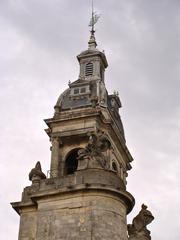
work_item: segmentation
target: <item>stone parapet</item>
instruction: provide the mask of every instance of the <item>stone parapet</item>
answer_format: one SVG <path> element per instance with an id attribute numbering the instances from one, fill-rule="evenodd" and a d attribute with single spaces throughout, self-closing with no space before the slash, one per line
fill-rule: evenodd
<path id="1" fill-rule="evenodd" d="M 36 206 L 36 199 L 42 198 L 48 196 L 59 195 L 67 193 L 80 192 L 80 191 L 84 192 L 88 192 L 92 190 L 96 190 L 104 192 L 110 192 L 114 195 L 118 196 L 118 198 L 124 202 L 127 208 L 127 212 L 130 212 L 134 205 L 134 199 L 131 194 L 126 191 L 125 186 L 122 180 L 113 172 L 108 171 L 101 169 L 88 169 L 84 170 L 78 171 L 74 174 L 65 177 L 59 178 L 54 178 L 44 179 L 40 181 L 39 185 L 32 185 L 28 187 L 24 188 L 21 202 L 16 203 L 12 203 L 13 208 L 18 212 L 19 210 L 28 204 L 34 203 Z"/>

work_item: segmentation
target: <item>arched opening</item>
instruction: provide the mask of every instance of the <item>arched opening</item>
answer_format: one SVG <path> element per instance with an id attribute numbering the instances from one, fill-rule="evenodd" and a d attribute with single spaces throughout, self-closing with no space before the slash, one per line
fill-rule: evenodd
<path id="1" fill-rule="evenodd" d="M 118 168 L 116 163 L 113 161 L 112 164 L 112 170 L 117 173 L 118 172 Z"/>
<path id="2" fill-rule="evenodd" d="M 78 153 L 79 149 L 80 148 L 76 149 L 73 150 L 69 153 L 65 162 L 65 175 L 69 175 L 74 173 L 77 169 L 78 165 Z"/>

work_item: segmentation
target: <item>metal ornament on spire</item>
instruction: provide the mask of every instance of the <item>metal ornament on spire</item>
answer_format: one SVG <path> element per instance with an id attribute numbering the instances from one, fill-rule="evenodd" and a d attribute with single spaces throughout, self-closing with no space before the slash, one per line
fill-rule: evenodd
<path id="1" fill-rule="evenodd" d="M 94 27 L 100 17 L 100 15 L 98 15 L 95 11 L 94 13 L 93 0 L 92 1 L 92 15 L 89 25 L 91 28 L 91 33 L 93 33 L 94 35 L 95 29 L 94 31 Z"/>
<path id="2" fill-rule="evenodd" d="M 93 4 L 93 0 L 92 1 L 92 15 L 89 25 L 91 28 L 91 32 L 90 30 L 91 34 L 90 39 L 88 43 L 89 47 L 89 49 L 93 49 L 92 50 L 96 48 L 97 45 L 94 34 L 95 32 L 95 31 L 94 27 L 100 17 L 100 15 L 99 15 L 95 12 L 94 11 Z"/>

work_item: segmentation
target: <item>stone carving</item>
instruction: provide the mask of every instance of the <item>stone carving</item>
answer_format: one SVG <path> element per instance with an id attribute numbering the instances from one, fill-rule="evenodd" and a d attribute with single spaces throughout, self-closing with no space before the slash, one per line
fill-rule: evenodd
<path id="1" fill-rule="evenodd" d="M 42 179 L 46 179 L 46 176 L 42 171 L 40 162 L 38 161 L 35 166 L 36 167 L 32 169 L 29 174 L 29 180 L 33 182 L 33 181 Z"/>
<path id="2" fill-rule="evenodd" d="M 143 204 L 142 203 L 142 208 L 138 215 L 134 218 L 132 224 L 128 224 L 128 228 L 129 240 L 151 240 L 150 231 L 145 227 L 149 224 L 154 220 L 154 218 L 152 214 L 148 209 L 147 211 L 147 206 Z"/>
<path id="3" fill-rule="evenodd" d="M 100 167 L 106 169 L 108 169 L 109 166 L 108 161 L 104 154 L 102 153 L 104 152 L 110 147 L 110 143 L 107 139 L 103 134 L 99 135 L 91 134 L 87 145 L 84 149 L 80 149 L 78 152 L 78 159 L 81 160 L 86 160 L 87 165 L 89 165 L 85 167 Z M 82 163 L 79 164 L 82 166 Z"/>
<path id="4" fill-rule="evenodd" d="M 99 87 L 99 95 L 100 105 L 107 106 L 107 91 L 103 82 L 101 81 L 100 80 Z"/>
<path id="5" fill-rule="evenodd" d="M 97 96 L 91 96 L 91 103 L 93 108 L 95 108 L 97 104 L 98 100 Z"/>

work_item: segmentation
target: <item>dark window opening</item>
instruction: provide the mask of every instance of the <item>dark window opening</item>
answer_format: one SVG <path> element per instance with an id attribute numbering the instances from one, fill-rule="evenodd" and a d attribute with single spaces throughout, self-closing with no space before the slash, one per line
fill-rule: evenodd
<path id="1" fill-rule="evenodd" d="M 78 164 L 78 158 L 77 160 L 78 154 L 78 150 L 80 149 L 76 149 L 72 151 L 67 158 L 65 162 L 65 174 L 67 175 L 72 174 L 77 170 Z"/>
<path id="2" fill-rule="evenodd" d="M 94 63 L 90 62 L 86 64 L 85 72 L 85 76 L 92 76 L 93 74 L 93 64 Z"/>
<path id="3" fill-rule="evenodd" d="M 84 93 L 86 92 L 86 88 L 81 88 L 81 91 L 79 92 Z"/>
<path id="4" fill-rule="evenodd" d="M 75 89 L 74 90 L 74 94 L 79 94 L 79 89 L 77 88 Z"/>
<path id="5" fill-rule="evenodd" d="M 118 171 L 117 166 L 115 162 L 114 163 L 113 161 L 112 166 L 113 171 L 117 172 Z"/>

